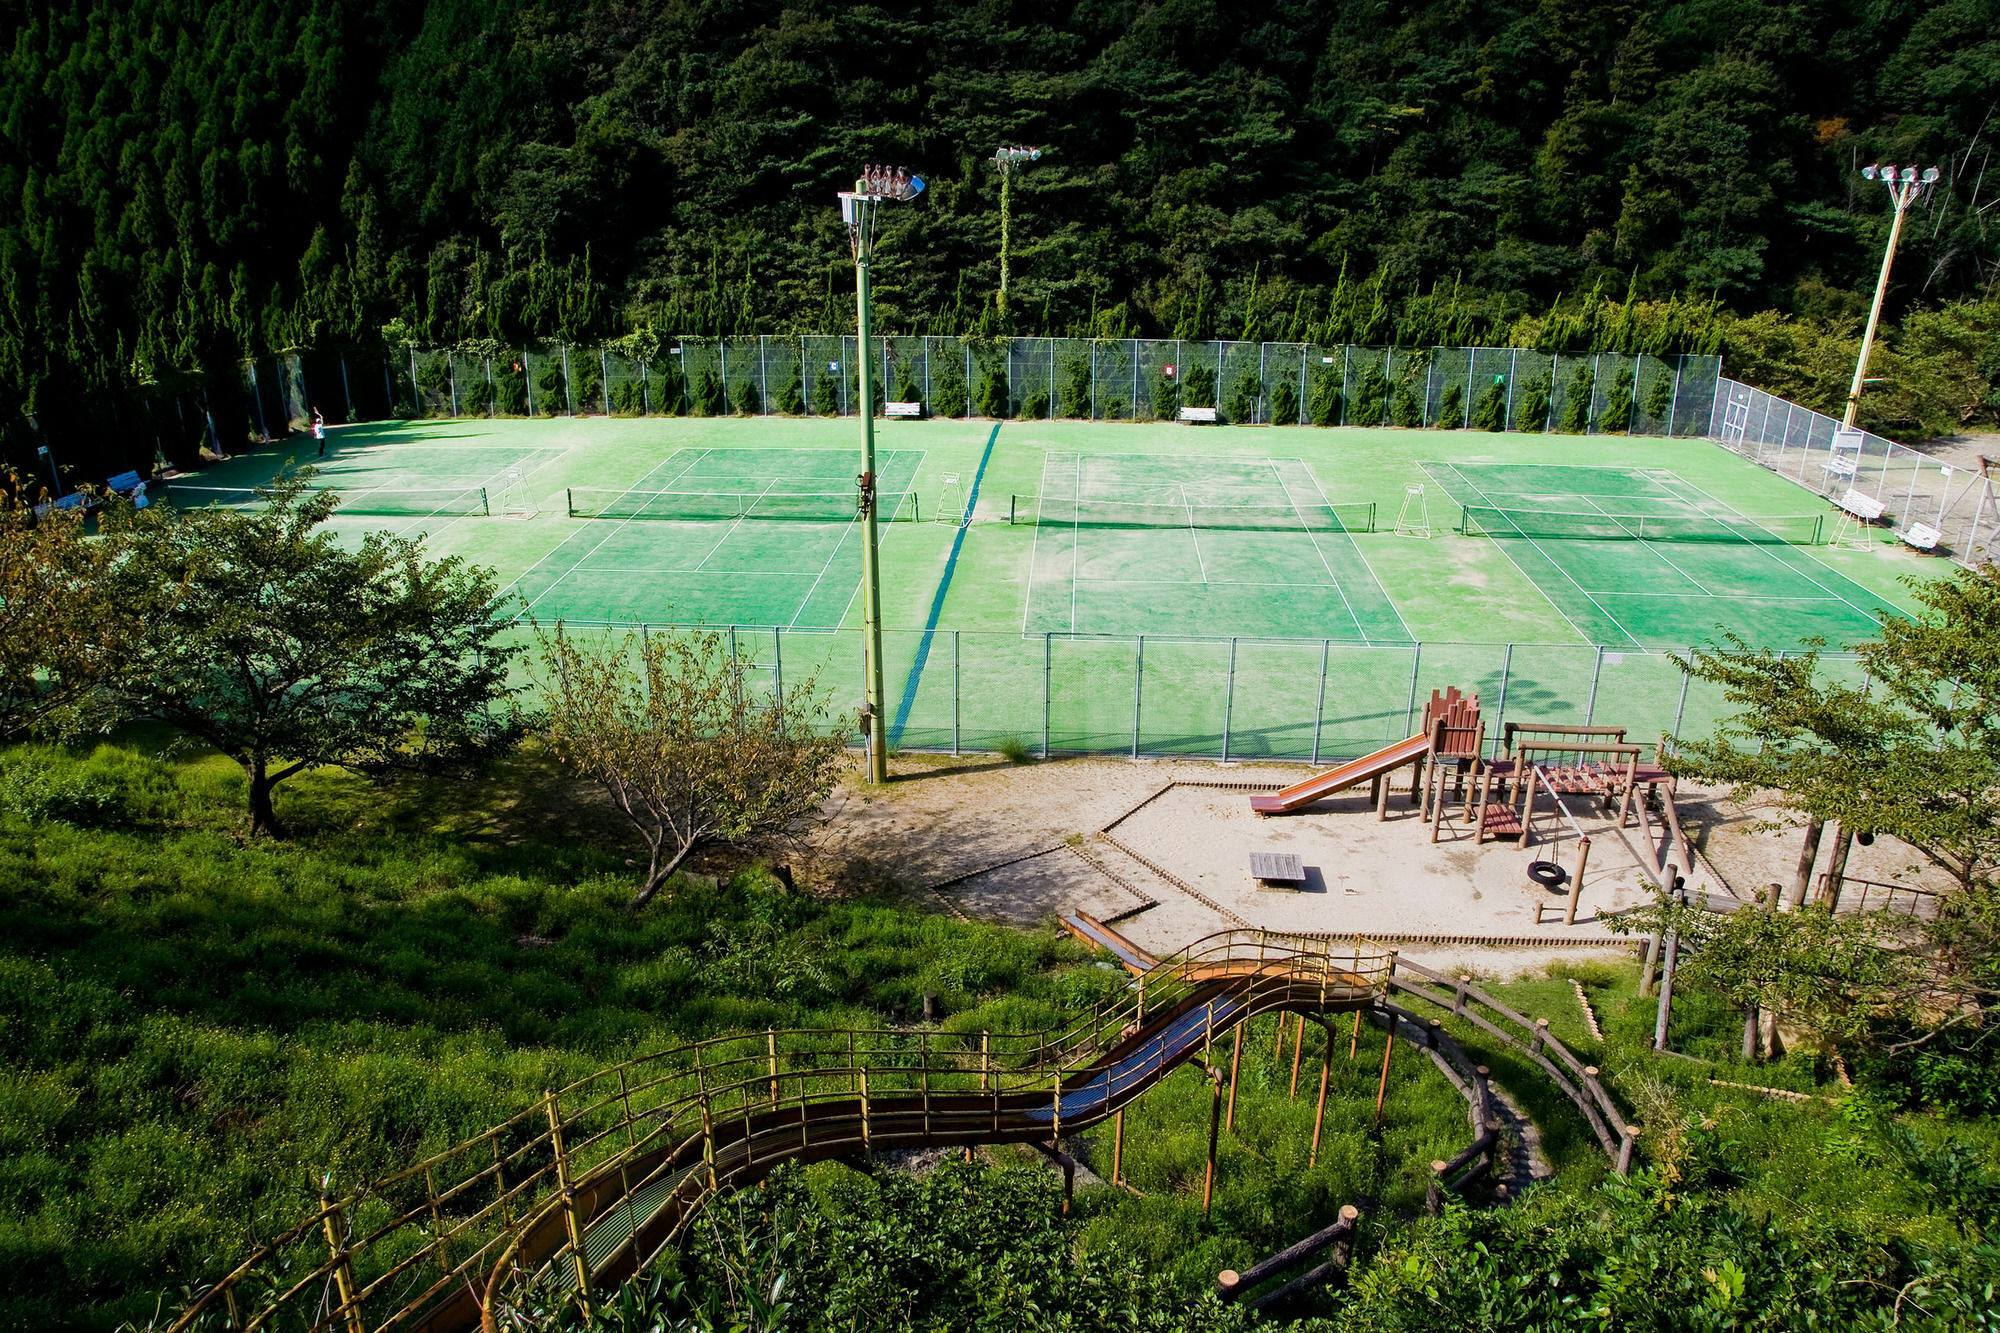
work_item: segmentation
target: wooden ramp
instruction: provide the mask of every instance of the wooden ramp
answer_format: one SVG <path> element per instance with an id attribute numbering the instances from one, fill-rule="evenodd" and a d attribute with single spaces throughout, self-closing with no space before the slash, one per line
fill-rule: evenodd
<path id="1" fill-rule="evenodd" d="M 1073 910 L 1057 918 L 1063 929 L 1087 945 L 1110 952 L 1127 970 L 1135 974 L 1141 974 L 1157 966 L 1160 961 L 1102 922 L 1081 911 Z"/>

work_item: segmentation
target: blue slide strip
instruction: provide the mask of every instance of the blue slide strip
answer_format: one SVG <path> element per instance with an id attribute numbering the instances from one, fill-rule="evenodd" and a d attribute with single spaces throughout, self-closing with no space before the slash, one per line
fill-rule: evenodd
<path id="1" fill-rule="evenodd" d="M 924 630 L 889 733 L 889 745 L 892 750 L 899 744 L 917 694 L 922 673 L 934 640 L 939 619 L 978 497 L 980 485 L 999 433 L 1000 423 L 996 422 L 987 442 L 967 498 L 963 521 L 956 531 L 946 565 L 935 593 Z"/>

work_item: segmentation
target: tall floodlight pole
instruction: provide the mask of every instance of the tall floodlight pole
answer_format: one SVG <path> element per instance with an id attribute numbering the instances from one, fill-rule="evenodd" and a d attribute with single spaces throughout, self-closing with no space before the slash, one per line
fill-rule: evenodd
<path id="1" fill-rule="evenodd" d="M 1857 418 L 1869 360 L 1886 294 L 1892 264 L 1906 210 L 1939 180 L 1940 170 L 1934 166 L 1921 172 L 1914 166 L 1903 167 L 1871 165 L 1862 169 L 1863 178 L 1881 181 L 1888 190 L 1894 211 L 1892 223 L 1843 418 L 1843 429 L 1853 429 Z"/>
<path id="2" fill-rule="evenodd" d="M 859 397 L 859 413 L 862 430 L 861 470 L 858 476 L 858 514 L 863 525 L 864 703 L 862 726 L 868 741 L 869 780 L 877 785 L 887 782 L 886 739 L 881 642 L 881 617 L 872 392 L 870 271 L 877 209 L 883 201 L 913 201 L 924 188 L 924 182 L 905 168 L 868 166 L 856 181 L 854 190 L 838 192 L 843 220 L 847 227 L 856 266 Z"/>
<path id="3" fill-rule="evenodd" d="M 1011 203 L 1011 180 L 1015 166 L 1037 160 L 1042 152 L 1039 148 L 1003 147 L 995 151 L 993 160 L 999 169 L 1001 180 L 1001 242 L 997 306 L 1002 315 L 1006 314 L 1009 270 Z"/>

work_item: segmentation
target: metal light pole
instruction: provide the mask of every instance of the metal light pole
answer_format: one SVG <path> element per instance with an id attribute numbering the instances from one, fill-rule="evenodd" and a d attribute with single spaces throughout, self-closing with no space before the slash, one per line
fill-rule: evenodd
<path id="1" fill-rule="evenodd" d="M 1886 294 L 1888 280 L 1905 213 L 1918 198 L 1939 179 L 1940 171 L 1935 166 L 1920 172 L 1913 165 L 1904 167 L 1871 165 L 1862 169 L 1863 178 L 1881 181 L 1888 190 L 1894 209 L 1892 228 L 1887 242 L 1873 301 L 1862 341 L 1842 423 L 1842 429 L 1853 430 L 1857 418 L 1867 367 Z"/>
<path id="2" fill-rule="evenodd" d="M 999 274 L 998 309 L 1003 316 L 1006 312 L 1009 269 L 1011 202 L 1011 179 L 1015 165 L 1038 160 L 1042 150 L 1037 148 L 1003 147 L 995 151 L 993 160 L 999 169 L 1001 178 L 1001 241 Z"/>
<path id="3" fill-rule="evenodd" d="M 924 188 L 924 182 L 906 169 L 867 166 L 851 191 L 839 192 L 843 220 L 847 227 L 856 266 L 859 394 L 859 412 L 862 429 L 861 471 L 858 476 L 858 513 L 863 526 L 864 706 L 861 725 L 868 740 L 869 781 L 878 785 L 887 782 L 878 548 L 872 388 L 870 270 L 877 208 L 883 201 L 912 201 Z"/>

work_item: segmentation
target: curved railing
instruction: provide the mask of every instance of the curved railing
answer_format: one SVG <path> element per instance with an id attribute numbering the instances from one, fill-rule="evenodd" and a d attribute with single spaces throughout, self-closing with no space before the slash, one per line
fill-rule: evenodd
<path id="1" fill-rule="evenodd" d="M 774 1030 L 712 1039 L 627 1061 L 573 1083 L 477 1136 L 322 1206 L 256 1251 L 186 1308 L 170 1330 L 439 1331 L 491 1327 L 523 1286 L 597 1292 L 642 1271 L 681 1236 L 697 1209 L 718 1190 L 756 1181 L 782 1162 L 846 1157 L 894 1147 L 1047 1141 L 1110 1116 L 1231 1027 L 1269 1010 L 1332 1011 L 1371 1006 L 1390 984 L 1390 954 L 1362 944 L 1238 929 L 1209 936 L 1144 972 L 1121 994 L 1065 1029 L 1021 1034 L 917 1029 Z"/>

